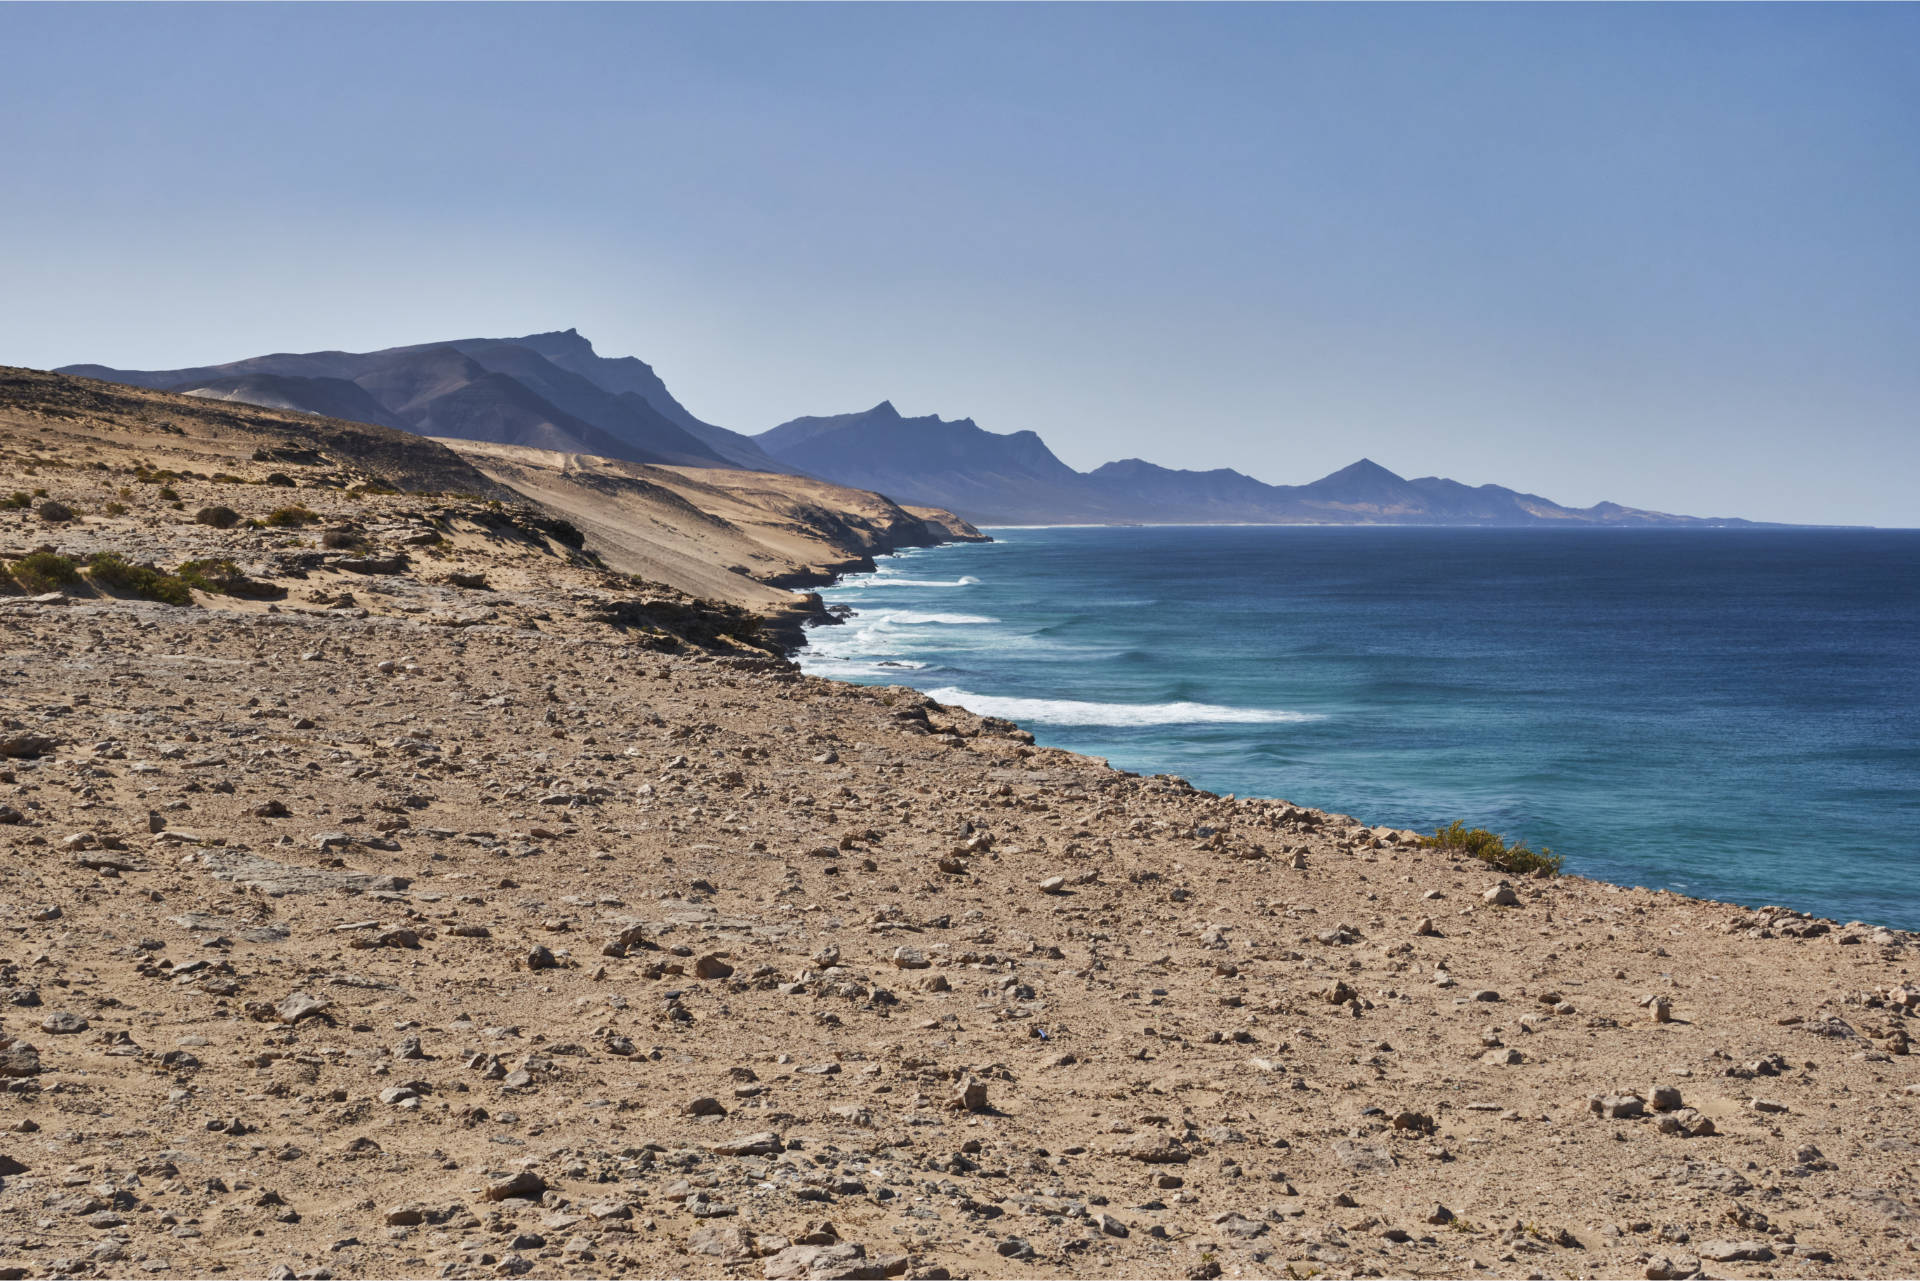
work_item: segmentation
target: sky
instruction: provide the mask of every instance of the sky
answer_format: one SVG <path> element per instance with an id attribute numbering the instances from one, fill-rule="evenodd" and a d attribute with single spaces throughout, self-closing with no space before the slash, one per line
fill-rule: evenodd
<path id="1" fill-rule="evenodd" d="M 1077 468 L 1127 456 L 1298 484 L 1366 455 L 1404 475 L 1503 483 L 1579 506 L 1603 499 L 1689 514 L 1920 527 L 1920 5 L 1062 5 L 222 6 L 0 5 L 0 46 L 14 50 L 0 92 L 0 363 L 166 368 L 287 350 L 350 349 L 576 327 L 605 355 L 640 355 L 697 416 L 744 432 L 891 400 L 906 415 L 970 416 L 989 431 L 1035 430 Z"/>

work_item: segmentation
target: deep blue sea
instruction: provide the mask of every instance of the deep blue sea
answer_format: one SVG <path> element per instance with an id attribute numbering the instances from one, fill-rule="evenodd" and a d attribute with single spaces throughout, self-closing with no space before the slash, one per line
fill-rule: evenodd
<path id="1" fill-rule="evenodd" d="M 1428 830 L 1456 818 L 1554 849 L 1580 874 L 1754 905 L 1780 903 L 1824 915 L 1920 929 L 1920 531 L 1544 530 L 1264 527 L 993 529 L 996 542 L 908 552 L 823 593 L 855 611 L 843 626 L 816 628 L 801 663 L 819 676 L 917 686 L 942 701 L 1018 720 L 1044 743 L 1103 756 L 1126 770 L 1177 773 L 1212 791 L 1277 797 L 1398 827 Z"/>

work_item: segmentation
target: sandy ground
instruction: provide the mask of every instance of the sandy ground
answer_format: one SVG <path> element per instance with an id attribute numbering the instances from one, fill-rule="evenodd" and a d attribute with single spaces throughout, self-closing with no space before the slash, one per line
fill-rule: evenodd
<path id="1" fill-rule="evenodd" d="M 337 459 L 283 488 L 247 482 L 277 466 L 235 446 L 232 483 L 130 469 L 203 448 L 152 418 L 48 417 L 44 407 L 0 412 L 0 493 L 41 488 L 80 519 L 0 512 L 0 549 L 125 550 L 162 566 L 227 550 L 267 593 L 176 607 L 95 592 L 0 596 L 0 992 L 0 1275 L 203 1276 L 1909 1276 L 1920 1270 L 1920 1079 L 1906 1036 L 1919 995 L 1911 935 L 1565 878 L 1519 878 L 1336 814 L 1125 774 L 905 690 L 833 685 L 756 651 L 734 616 L 639 586 L 528 522 L 493 524 L 485 501 L 355 491 L 365 477 Z M 215 499 L 252 518 L 297 499 L 320 518 L 298 528 L 210 528 L 191 516 Z M 323 530 L 352 528 L 357 547 L 325 548 Z"/>

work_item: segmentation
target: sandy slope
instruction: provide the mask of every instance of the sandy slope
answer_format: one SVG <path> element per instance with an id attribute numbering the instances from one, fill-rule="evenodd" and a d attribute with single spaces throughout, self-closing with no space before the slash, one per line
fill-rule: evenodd
<path id="1" fill-rule="evenodd" d="M 791 475 L 713 469 L 656 467 L 585 455 L 445 439 L 446 444 L 492 478 L 564 514 L 592 536 L 594 544 L 611 565 L 699 595 L 762 610 L 778 609 L 792 598 L 777 587 L 822 585 L 836 574 L 864 566 L 872 554 L 979 534 L 952 514 L 932 509 L 912 514 L 876 494 Z"/>

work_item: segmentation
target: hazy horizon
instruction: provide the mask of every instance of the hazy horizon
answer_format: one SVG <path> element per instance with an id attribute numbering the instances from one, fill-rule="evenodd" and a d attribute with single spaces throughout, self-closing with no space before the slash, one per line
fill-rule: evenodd
<path id="1" fill-rule="evenodd" d="M 639 355 L 696 416 L 750 434 L 797 416 L 895 407 L 1039 435 L 1076 469 L 1126 457 L 1300 484 L 1366 456 L 1402 475 L 1500 483 L 1580 507 L 1605 499 L 1672 512 L 1816 523 L 1920 526 L 1920 311 L 1919 12 L 1909 6 L 1824 6 L 336 7 L 6 6 L 0 36 L 34 54 L 0 88 L 0 137 L 10 158 L 0 225 L 13 249 L 0 363 L 169 368 L 287 350 L 356 349 L 577 327 L 604 356 Z"/>

